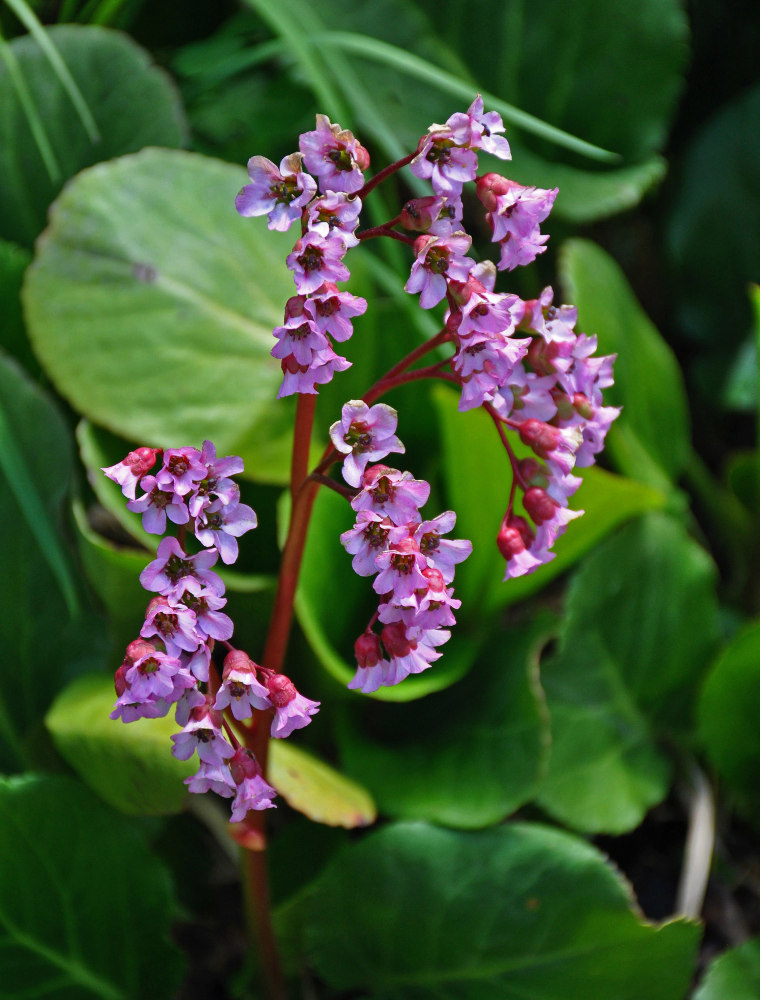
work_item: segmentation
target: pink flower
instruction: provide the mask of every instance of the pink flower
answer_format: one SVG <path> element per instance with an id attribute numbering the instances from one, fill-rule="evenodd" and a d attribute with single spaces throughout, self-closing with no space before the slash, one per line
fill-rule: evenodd
<path id="1" fill-rule="evenodd" d="M 512 159 L 508 141 L 499 134 L 505 131 L 501 116 L 496 112 L 485 113 L 482 97 L 478 94 L 466 113 L 457 113 L 449 117 L 446 124 L 450 131 L 452 140 L 458 145 L 467 147 L 474 150 L 479 149 L 505 160 Z"/>
<path id="2" fill-rule="evenodd" d="M 201 544 L 208 547 L 215 546 L 219 551 L 223 562 L 228 565 L 234 562 L 238 555 L 238 537 L 257 526 L 257 515 L 251 507 L 242 503 L 237 503 L 224 505 L 217 500 L 204 510 L 197 520 L 195 528 L 195 534 Z"/>
<path id="3" fill-rule="evenodd" d="M 271 800 L 277 793 L 264 779 L 260 766 L 251 753 L 243 747 L 239 747 L 230 761 L 229 769 L 236 786 L 236 792 L 230 819 L 231 822 L 241 822 L 248 810 L 260 810 L 276 806 Z"/>
<path id="4" fill-rule="evenodd" d="M 284 675 L 270 671 L 265 674 L 266 680 L 266 686 L 271 703 L 276 713 L 271 726 L 271 737 L 285 738 L 296 729 L 300 729 L 310 723 L 311 718 L 319 709 L 320 703 L 310 700 L 299 694 L 292 682 Z"/>
<path id="5" fill-rule="evenodd" d="M 403 453 L 406 449 L 395 434 L 397 423 L 397 411 L 385 404 L 376 404 L 370 408 L 362 400 L 351 400 L 342 407 L 341 419 L 330 426 L 330 436 L 335 449 L 346 456 L 343 465 L 343 477 L 352 487 L 358 487 L 367 464 L 378 460 L 393 452 Z"/>
<path id="6" fill-rule="evenodd" d="M 471 238 L 463 231 L 446 236 L 421 235 L 415 242 L 414 247 L 417 256 L 404 289 L 410 293 L 421 292 L 420 304 L 423 309 L 432 308 L 445 297 L 449 280 L 464 281 L 475 262 L 465 255 L 471 244 Z"/>
<path id="7" fill-rule="evenodd" d="M 354 234 L 362 207 L 361 200 L 341 192 L 329 191 L 328 193 L 312 201 L 308 209 L 307 229 L 318 233 L 323 239 L 332 233 L 340 236 L 346 248 L 357 246 L 359 241 Z"/>
<path id="8" fill-rule="evenodd" d="M 426 558 L 428 566 L 434 567 L 441 572 L 444 582 L 449 583 L 453 580 L 455 573 L 455 566 L 466 559 L 472 553 L 472 543 L 467 540 L 453 540 L 441 538 L 452 530 L 456 521 L 456 514 L 452 511 L 447 511 L 430 520 L 424 521 L 415 526 L 414 536 L 422 553 Z"/>
<path id="9" fill-rule="evenodd" d="M 388 547 L 388 539 L 392 524 L 389 518 L 370 510 L 360 510 L 354 527 L 340 535 L 340 542 L 353 557 L 352 564 L 353 570 L 360 576 L 370 576 L 377 571 L 376 560 L 378 555 Z"/>
<path id="10" fill-rule="evenodd" d="M 345 358 L 337 354 L 328 346 L 320 350 L 313 352 L 310 362 L 306 364 L 300 364 L 292 354 L 282 360 L 281 365 L 284 378 L 277 395 L 281 398 L 295 393 L 316 394 L 316 384 L 325 384 L 331 381 L 335 372 L 343 371 L 351 367 L 351 363 Z"/>
<path id="11" fill-rule="evenodd" d="M 364 313 L 368 305 L 365 299 L 345 291 L 341 292 L 333 282 L 326 282 L 305 301 L 304 309 L 322 333 L 328 333 L 337 341 L 344 342 L 352 336 L 353 330 L 351 319 Z"/>
<path id="12" fill-rule="evenodd" d="M 273 162 L 262 156 L 254 156 L 248 162 L 248 172 L 252 183 L 242 188 L 235 200 L 236 210 L 245 217 L 268 214 L 268 226 L 270 230 L 285 231 L 290 228 L 292 222 L 301 217 L 302 211 L 316 191 L 316 183 L 312 177 L 302 171 L 302 157 L 300 153 L 292 153 L 282 159 L 278 170 Z"/>
<path id="13" fill-rule="evenodd" d="M 430 485 L 425 481 L 414 480 L 410 472 L 401 473 L 384 465 L 378 464 L 364 471 L 361 481 L 361 490 L 350 503 L 354 511 L 370 510 L 382 516 L 387 516 L 396 526 L 419 520 L 418 510 L 426 503 L 430 492 Z"/>
<path id="14" fill-rule="evenodd" d="M 180 733 L 171 736 L 173 743 L 172 753 L 178 760 L 188 760 L 196 750 L 201 761 L 213 766 L 222 766 L 225 760 L 233 756 L 235 751 L 223 735 L 221 728 L 221 715 L 211 710 L 207 699 L 204 704 L 192 710 L 189 721 Z"/>
<path id="15" fill-rule="evenodd" d="M 156 559 L 149 563 L 140 575 L 140 583 L 147 590 L 156 592 L 174 601 L 178 600 L 184 592 L 186 581 L 190 579 L 197 580 L 220 597 L 224 594 L 225 587 L 220 577 L 210 569 L 218 560 L 218 552 L 213 549 L 203 551 L 191 556 L 184 552 L 176 538 L 170 536 L 163 539 L 159 545 Z"/>
<path id="16" fill-rule="evenodd" d="M 306 294 L 315 292 L 324 282 L 335 281 L 347 281 L 351 274 L 341 259 L 345 253 L 345 246 L 341 238 L 334 234 L 324 237 L 315 232 L 308 232 L 297 241 L 292 252 L 285 260 L 289 269 L 294 272 L 294 280 L 299 293 Z"/>
<path id="17" fill-rule="evenodd" d="M 254 664 L 242 650 L 233 650 L 225 657 L 222 683 L 213 706 L 215 710 L 221 711 L 229 707 L 234 717 L 239 720 L 250 718 L 254 709 L 265 710 L 272 707 L 267 690 L 257 679 Z"/>
<path id="18" fill-rule="evenodd" d="M 331 123 L 326 115 L 316 114 L 316 130 L 304 133 L 300 136 L 299 145 L 307 169 L 319 178 L 322 191 L 355 193 L 364 185 L 363 172 L 369 165 L 369 154 L 349 130 L 341 130 L 339 125 Z"/>
<path id="19" fill-rule="evenodd" d="M 186 504 L 181 496 L 161 489 L 154 476 L 148 475 L 141 480 L 140 485 L 146 492 L 142 497 L 129 501 L 126 506 L 128 510 L 141 513 L 143 526 L 147 532 L 155 534 L 164 534 L 166 530 L 166 524 L 167 516 L 174 524 L 186 524 L 190 517 Z"/>
<path id="20" fill-rule="evenodd" d="M 457 196 L 461 194 L 464 183 L 475 180 L 477 168 L 477 155 L 470 149 L 457 147 L 448 126 L 432 125 L 417 155 L 410 164 L 410 170 L 414 175 L 423 179 L 429 179 L 436 194 L 446 196 Z"/>

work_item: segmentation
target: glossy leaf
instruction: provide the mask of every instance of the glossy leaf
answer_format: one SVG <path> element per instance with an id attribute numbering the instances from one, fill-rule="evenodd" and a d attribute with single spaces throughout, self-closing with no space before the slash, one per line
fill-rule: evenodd
<path id="1" fill-rule="evenodd" d="M 668 788 L 670 763 L 657 744 L 660 732 L 683 729 L 691 724 L 692 696 L 714 650 L 717 637 L 717 603 L 714 588 L 715 570 L 709 558 L 674 519 L 654 514 L 631 523 L 603 543 L 585 561 L 571 582 L 558 654 L 542 665 L 541 676 L 551 720 L 552 749 L 547 776 L 538 798 L 542 806 L 564 822 L 586 831 L 622 832 L 638 825 L 647 809 L 663 798 Z"/>
<path id="2" fill-rule="evenodd" d="M 679 921 L 658 928 L 642 922 L 632 910 L 628 887 L 594 848 L 567 834 L 541 826 L 519 823 L 467 834 L 418 824 L 392 825 L 344 849 L 327 867 L 300 905 L 307 951 L 319 976 L 332 988 L 358 990 L 384 1000 L 422 1000 L 447 997 L 468 1000 L 496 996 L 511 1000 L 584 1000 L 590 996 L 620 1000 L 674 1000 L 685 995 L 699 933 L 698 926 Z"/>
<path id="3" fill-rule="evenodd" d="M 302 813 L 315 822 L 331 826 L 338 826 L 350 829 L 369 825 L 375 822 L 377 811 L 370 794 L 362 787 L 310 753 L 285 740 L 275 739 L 270 741 L 268 779 L 290 807 Z"/>
<path id="4" fill-rule="evenodd" d="M 358 703 L 339 729 L 342 758 L 350 773 L 369 785 L 384 813 L 398 818 L 419 819 L 466 829 L 483 827 L 500 821 L 532 797 L 546 761 L 549 737 L 538 676 L 538 655 L 541 642 L 551 633 L 545 620 L 538 626 L 501 635 L 481 650 L 476 667 L 460 682 L 415 704 L 385 706 L 369 704 L 360 712 Z"/>
<path id="5" fill-rule="evenodd" d="M 726 790 L 742 812 L 756 823 L 760 822 L 760 799 L 757 786 L 757 762 L 760 751 L 760 731 L 756 723 L 760 710 L 760 623 L 754 622 L 733 639 L 723 650 L 710 671 L 700 696 L 698 714 L 700 735 L 709 756 L 725 785 Z"/>
<path id="6" fill-rule="evenodd" d="M 250 478 L 278 482 L 287 477 L 288 407 L 274 398 L 281 378 L 280 365 L 269 356 L 272 327 L 281 322 L 284 303 L 294 289 L 284 263 L 293 236 L 269 232 L 261 219 L 241 219 L 234 210 L 234 195 L 247 178 L 244 170 L 195 154 L 155 149 L 98 166 L 79 175 L 60 196 L 36 259 L 27 273 L 24 296 L 31 338 L 41 362 L 59 390 L 79 412 L 129 440 L 168 447 L 214 440 L 219 453 L 242 454 Z"/>
<path id="7" fill-rule="evenodd" d="M 33 776 L 0 781 L 0 856 L 13 860 L 0 868 L 0 949 L 3 955 L 3 994 L 8 997 L 51 997 L 108 1000 L 135 1000 L 147 996 L 170 996 L 178 986 L 183 966 L 179 952 L 169 941 L 170 924 L 176 911 L 167 872 L 148 849 L 141 835 L 122 817 L 104 806 L 79 783 L 70 778 Z"/>
<path id="8" fill-rule="evenodd" d="M 754 938 L 719 955 L 708 968 L 704 978 L 694 995 L 693 1000 L 749 1000 L 755 1000 L 760 993 L 760 940 Z"/>
<path id="9" fill-rule="evenodd" d="M 148 54 L 123 34 L 98 27 L 59 24 L 45 33 L 68 67 L 88 106 L 92 110 L 99 135 L 97 142 L 90 137 L 48 57 L 30 35 L 16 39 L 9 43 L 60 168 L 60 176 L 53 182 L 33 140 L 27 118 L 10 84 L 7 68 L 0 64 L 0 184 L 5 194 L 0 236 L 29 246 L 45 225 L 47 208 L 66 180 L 93 163 L 136 151 L 147 145 L 178 146 L 183 143 L 185 131 L 183 114 L 172 81 L 152 63 Z"/>
<path id="10" fill-rule="evenodd" d="M 560 265 L 564 295 L 579 308 L 578 328 L 597 337 L 599 355 L 617 354 L 615 365 L 615 385 L 605 392 L 605 401 L 612 405 L 623 405 L 623 411 L 609 432 L 607 448 L 619 470 L 630 476 L 661 487 L 664 478 L 676 479 L 683 470 L 690 454 L 689 419 L 683 378 L 676 358 L 637 302 L 621 269 L 607 253 L 589 240 L 569 240 L 563 246 Z M 641 458 L 654 468 L 647 468 Z"/>

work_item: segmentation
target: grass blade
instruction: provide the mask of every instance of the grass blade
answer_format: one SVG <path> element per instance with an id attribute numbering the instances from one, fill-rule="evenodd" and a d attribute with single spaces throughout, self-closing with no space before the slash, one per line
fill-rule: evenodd
<path id="1" fill-rule="evenodd" d="M 62 174 L 61 169 L 47 135 L 45 128 L 12 49 L 0 34 L 0 58 L 4 63 L 35 142 L 51 181 L 56 184 L 60 182 Z"/>
<path id="2" fill-rule="evenodd" d="M 71 74 L 41 23 L 25 0 L 4 0 L 12 11 L 35 39 L 46 56 L 64 89 L 72 102 L 92 143 L 100 142 L 100 136 L 97 126 L 86 102 Z"/>

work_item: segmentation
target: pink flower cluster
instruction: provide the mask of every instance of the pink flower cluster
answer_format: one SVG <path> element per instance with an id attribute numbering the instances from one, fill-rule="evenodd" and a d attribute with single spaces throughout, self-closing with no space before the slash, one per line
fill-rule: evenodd
<path id="1" fill-rule="evenodd" d="M 353 335 L 352 318 L 365 312 L 367 300 L 338 289 L 335 283 L 347 281 L 350 273 L 343 261 L 347 249 L 357 244 L 355 233 L 362 204 L 357 194 L 364 185 L 363 172 L 369 165 L 369 154 L 350 132 L 330 122 L 326 115 L 317 114 L 315 130 L 301 134 L 298 151 L 284 158 L 278 167 L 263 156 L 253 156 L 247 165 L 251 182 L 240 191 L 234 204 L 243 217 L 267 215 L 269 228 L 285 231 L 298 219 L 303 230 L 286 262 L 292 272 L 298 293 L 286 302 L 284 323 L 273 331 L 278 342 L 270 353 L 280 360 L 284 378 L 278 396 L 296 393 L 316 393 L 316 385 L 330 382 L 335 372 L 347 369 L 351 363 L 334 352 L 333 341 L 344 342 Z"/>
<path id="2" fill-rule="evenodd" d="M 359 669 L 348 687 L 368 693 L 398 683 L 410 674 L 426 670 L 441 654 L 435 650 L 451 636 L 445 626 L 456 624 L 453 612 L 461 603 L 453 597 L 454 567 L 471 553 L 471 542 L 441 539 L 455 526 L 455 513 L 448 511 L 429 521 L 422 521 L 419 511 L 429 497 L 430 484 L 382 464 L 368 466 L 368 462 L 405 449 L 395 434 L 397 412 L 383 403 L 370 408 L 360 401 L 351 401 L 342 408 L 342 420 L 333 424 L 330 435 L 337 450 L 347 454 L 342 467 L 345 480 L 358 489 L 350 503 L 357 515 L 354 527 L 341 535 L 341 542 L 353 557 L 352 566 L 359 576 L 377 576 L 372 586 L 380 599 L 379 609 L 354 646 Z M 377 620 L 383 625 L 379 636 L 372 628 Z"/>
<path id="3" fill-rule="evenodd" d="M 240 457 L 217 458 L 213 444 L 206 440 L 202 450 L 183 448 L 164 451 L 161 467 L 152 475 L 160 450 L 141 447 L 103 473 L 121 486 L 129 509 L 142 513 L 146 531 L 163 534 L 168 519 L 184 528 L 190 524 L 203 548 L 193 555 L 186 551 L 178 538 L 169 535 L 160 542 L 156 558 L 141 572 L 140 581 L 145 589 L 156 594 L 149 602 L 139 637 L 131 642 L 115 675 L 117 699 L 111 718 L 125 722 L 166 716 L 173 706 L 180 733 L 172 736 L 174 757 L 187 761 L 196 751 L 201 762 L 198 772 L 186 781 L 191 792 L 211 791 L 234 799 L 231 819 L 238 822 L 249 809 L 269 808 L 275 792 L 264 780 L 258 763 L 238 741 L 223 714 L 228 709 L 237 722 L 250 718 L 255 710 L 272 713 L 271 736 L 284 737 L 307 724 L 319 706 L 298 693 L 288 677 L 252 663 L 245 653 L 230 646 L 234 622 L 221 610 L 226 604 L 224 581 L 212 568 L 220 557 L 225 564 L 234 562 L 238 555 L 237 537 L 257 525 L 255 511 L 240 502 L 239 487 L 228 477 L 244 470 Z M 216 642 L 229 647 L 220 686 L 212 658 Z M 135 500 L 137 482 L 147 493 Z"/>

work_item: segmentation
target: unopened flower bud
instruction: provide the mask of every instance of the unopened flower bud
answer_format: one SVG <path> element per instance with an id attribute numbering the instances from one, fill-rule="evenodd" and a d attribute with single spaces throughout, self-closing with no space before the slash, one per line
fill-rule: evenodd
<path id="1" fill-rule="evenodd" d="M 535 458 L 523 458 L 518 464 L 520 475 L 524 483 L 528 486 L 537 486 L 545 489 L 549 482 L 548 472 L 545 466 Z"/>
<path id="2" fill-rule="evenodd" d="M 581 393 L 575 393 L 572 399 L 573 406 L 577 413 L 585 419 L 590 421 L 594 416 L 594 409 L 587 397 Z"/>
<path id="3" fill-rule="evenodd" d="M 498 207 L 497 198 L 507 193 L 515 183 L 497 173 L 488 173 L 476 179 L 476 192 L 479 199 L 488 212 L 496 211 Z"/>
<path id="4" fill-rule="evenodd" d="M 528 547 L 535 538 L 525 518 L 513 515 L 504 519 L 497 538 L 497 546 L 502 556 L 508 561 Z"/>
<path id="5" fill-rule="evenodd" d="M 282 708 L 291 702 L 297 696 L 297 691 L 291 680 L 286 675 L 275 673 L 266 676 L 266 685 L 270 699 L 275 708 Z"/>
<path id="6" fill-rule="evenodd" d="M 369 668 L 374 666 L 383 659 L 383 653 L 381 643 L 379 637 L 373 632 L 368 631 L 361 634 L 354 644 L 355 657 L 360 668 Z"/>
<path id="7" fill-rule="evenodd" d="M 129 666 L 133 665 L 137 660 L 145 656 L 151 655 L 156 652 L 156 648 L 153 644 L 142 638 L 138 638 L 129 643 L 126 649 L 125 654 L 124 662 Z"/>
<path id="8" fill-rule="evenodd" d="M 370 165 L 370 157 L 366 148 L 356 139 L 353 156 L 356 164 L 361 171 L 365 171 Z"/>
<path id="9" fill-rule="evenodd" d="M 134 475 L 139 476 L 145 475 L 154 466 L 157 456 L 161 453 L 161 449 L 145 447 L 141 447 L 129 453 L 123 461 L 123 464 L 130 467 Z"/>
<path id="10" fill-rule="evenodd" d="M 439 570 L 434 567 L 427 567 L 422 570 L 422 574 L 428 581 L 429 589 L 435 591 L 442 591 L 445 587 L 443 576 Z"/>
<path id="11" fill-rule="evenodd" d="M 558 430 L 550 425 L 536 419 L 532 418 L 521 423 L 519 427 L 519 435 L 523 443 L 529 446 L 539 457 L 546 458 L 556 448 L 558 436 Z"/>
<path id="12" fill-rule="evenodd" d="M 395 622 L 385 626 L 382 631 L 381 636 L 383 645 L 391 658 L 400 658 L 408 655 L 410 651 L 416 648 L 416 643 L 408 638 L 406 632 L 406 626 L 401 622 Z"/>
<path id="13" fill-rule="evenodd" d="M 556 369 L 553 363 L 559 352 L 559 345 L 555 342 L 547 342 L 541 337 L 533 337 L 528 350 L 527 359 L 533 371 L 538 374 L 549 375 L 556 375 Z"/>
<path id="14" fill-rule="evenodd" d="M 223 667 L 223 681 L 227 681 L 231 672 L 235 671 L 243 673 L 251 673 L 255 672 L 255 665 L 244 651 L 239 649 L 233 649 L 225 656 Z"/>
<path id="15" fill-rule="evenodd" d="M 234 781 L 238 785 L 242 783 L 246 778 L 253 778 L 262 773 L 261 769 L 252 752 L 243 746 L 237 748 L 233 756 L 229 762 L 230 771 Z"/>
<path id="16" fill-rule="evenodd" d="M 407 230 L 426 233 L 437 219 L 443 199 L 435 196 L 425 197 L 412 199 L 405 204 L 400 216 L 401 223 Z"/>
<path id="17" fill-rule="evenodd" d="M 117 697 L 121 697 L 127 688 L 126 676 L 126 672 L 129 668 L 131 664 L 125 659 L 116 671 L 114 675 L 114 685 Z"/>
<path id="18" fill-rule="evenodd" d="M 523 499 L 523 505 L 530 516 L 537 525 L 550 520 L 555 516 L 557 506 L 555 503 L 544 490 L 536 487 L 532 487 L 525 492 Z"/>

